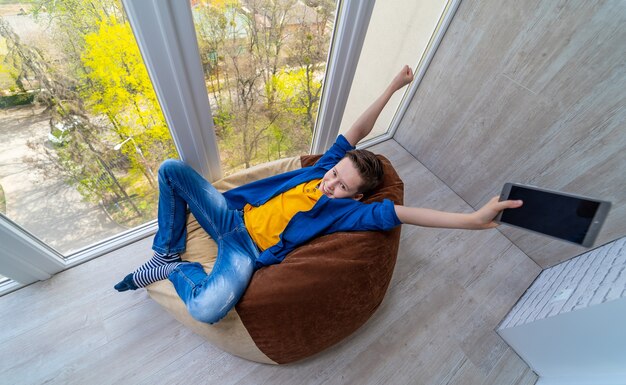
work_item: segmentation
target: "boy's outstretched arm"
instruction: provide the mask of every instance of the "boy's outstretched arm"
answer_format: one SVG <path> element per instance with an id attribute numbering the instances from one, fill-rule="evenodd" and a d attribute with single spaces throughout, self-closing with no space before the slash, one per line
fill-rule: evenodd
<path id="1" fill-rule="evenodd" d="M 382 94 L 375 100 L 373 104 L 368 107 L 351 127 L 344 135 L 344 136 L 352 146 L 356 146 L 359 141 L 367 136 L 371 132 L 378 117 L 389 100 L 394 93 L 408 84 L 413 80 L 413 73 L 411 68 L 406 64 L 391 82 Z"/>
<path id="2" fill-rule="evenodd" d="M 398 217 L 402 223 L 427 227 L 466 229 L 475 229 L 473 230 L 495 228 L 498 224 L 494 220 L 498 213 L 504 209 L 517 208 L 523 205 L 521 200 L 509 200 L 500 202 L 498 197 L 496 196 L 480 209 L 472 213 L 454 213 L 429 209 L 396 205 L 395 210 Z"/>

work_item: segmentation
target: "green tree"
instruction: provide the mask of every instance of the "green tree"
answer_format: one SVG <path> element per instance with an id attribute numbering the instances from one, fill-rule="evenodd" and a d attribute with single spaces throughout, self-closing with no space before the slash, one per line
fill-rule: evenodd
<path id="1" fill-rule="evenodd" d="M 85 41 L 84 37 L 88 34 L 96 31 L 102 20 L 110 17 L 114 17 L 121 22 L 125 22 L 125 15 L 119 0 L 35 0 L 30 12 L 36 20 L 43 24 L 50 26 L 49 31 L 53 36 L 57 46 L 54 53 L 60 56 L 60 60 L 55 61 L 55 65 L 69 74 L 80 74 L 83 70 L 80 58 L 84 48 Z"/>
<path id="2" fill-rule="evenodd" d="M 232 94 L 228 85 L 228 71 L 223 70 L 224 57 L 223 56 L 229 33 L 234 24 L 232 20 L 234 16 L 231 10 L 234 7 L 232 3 L 237 3 L 232 1 L 211 1 L 209 2 L 201 2 L 197 7 L 193 14 L 195 19 L 196 30 L 199 38 L 199 49 L 203 65 L 204 71 L 207 76 L 207 86 L 211 102 L 218 110 L 222 108 L 222 101 L 225 100 L 232 102 Z M 221 126 L 215 126 L 219 130 Z M 221 83 L 226 82 L 225 86 Z"/>
<path id="3" fill-rule="evenodd" d="M 329 6 L 332 2 L 328 0 L 304 6 L 299 2 L 291 0 L 247 0 L 244 7 L 237 1 L 230 1 L 217 4 L 203 4 L 195 10 L 199 33 L 200 45 L 205 68 L 209 68 L 208 79 L 209 89 L 222 158 L 232 168 L 246 167 L 290 154 L 308 151 L 313 130 L 321 89 L 320 76 L 324 68 L 328 44 L 327 30 L 334 8 Z"/>
<path id="4" fill-rule="evenodd" d="M 288 63 L 293 66 L 303 69 L 304 73 L 299 79 L 299 83 L 297 87 L 302 92 L 295 102 L 304 109 L 299 111 L 303 118 L 301 123 L 310 130 L 311 135 L 313 134 L 322 90 L 320 76 L 324 71 L 330 43 L 329 35 L 336 5 L 334 0 L 308 0 L 304 3 L 310 8 L 304 8 L 305 12 L 298 15 L 299 21 L 297 30 L 295 34 L 294 42 L 290 45 Z"/>
<path id="5" fill-rule="evenodd" d="M 309 77 L 310 73 L 305 67 L 289 70 L 282 70 L 272 78 L 272 83 L 275 90 L 277 107 L 283 111 L 280 117 L 280 124 L 285 137 L 276 136 L 276 150 L 281 154 L 295 155 L 307 151 L 310 145 L 313 132 L 311 126 L 315 124 L 312 109 L 317 107 L 319 98 L 312 100 L 311 93 L 318 95 L 321 90 L 321 82 Z"/>

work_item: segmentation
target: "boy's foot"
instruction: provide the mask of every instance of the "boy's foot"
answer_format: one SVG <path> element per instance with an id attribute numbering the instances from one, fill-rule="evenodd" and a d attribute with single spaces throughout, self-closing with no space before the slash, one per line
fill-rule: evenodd
<path id="1" fill-rule="evenodd" d="M 127 275 L 124 279 L 114 286 L 117 291 L 121 292 L 129 290 L 135 290 L 141 287 L 145 287 L 157 281 L 166 279 L 173 270 L 183 262 L 172 262 L 155 267 L 136 271 Z"/>
<path id="2" fill-rule="evenodd" d="M 114 287 L 117 291 L 121 292 L 129 290 L 134 290 L 138 289 L 138 286 L 134 283 L 133 278 L 133 273 L 127 275 L 124 279 L 114 286 Z"/>

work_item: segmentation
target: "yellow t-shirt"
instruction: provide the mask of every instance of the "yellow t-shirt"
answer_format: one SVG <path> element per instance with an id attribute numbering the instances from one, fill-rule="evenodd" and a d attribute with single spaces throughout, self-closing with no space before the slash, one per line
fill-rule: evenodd
<path id="1" fill-rule="evenodd" d="M 279 241 L 279 237 L 286 227 L 289 222 L 296 213 L 311 210 L 322 195 L 321 191 L 316 188 L 322 179 L 317 179 L 299 185 L 285 192 L 274 197 L 259 207 L 254 207 L 247 203 L 244 209 L 244 219 L 246 227 L 251 237 L 260 249 L 264 250 L 274 245 Z"/>

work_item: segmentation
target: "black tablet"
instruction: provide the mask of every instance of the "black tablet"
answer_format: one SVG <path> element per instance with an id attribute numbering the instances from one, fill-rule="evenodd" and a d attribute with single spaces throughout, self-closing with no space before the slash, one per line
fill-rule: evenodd
<path id="1" fill-rule="evenodd" d="M 605 220 L 611 206 L 610 202 L 582 196 L 553 191 L 531 186 L 512 183 L 505 183 L 499 200 L 522 200 L 523 204 L 521 208 L 503 210 L 497 217 L 496 221 L 587 247 L 592 247 L 601 227 Z"/>

